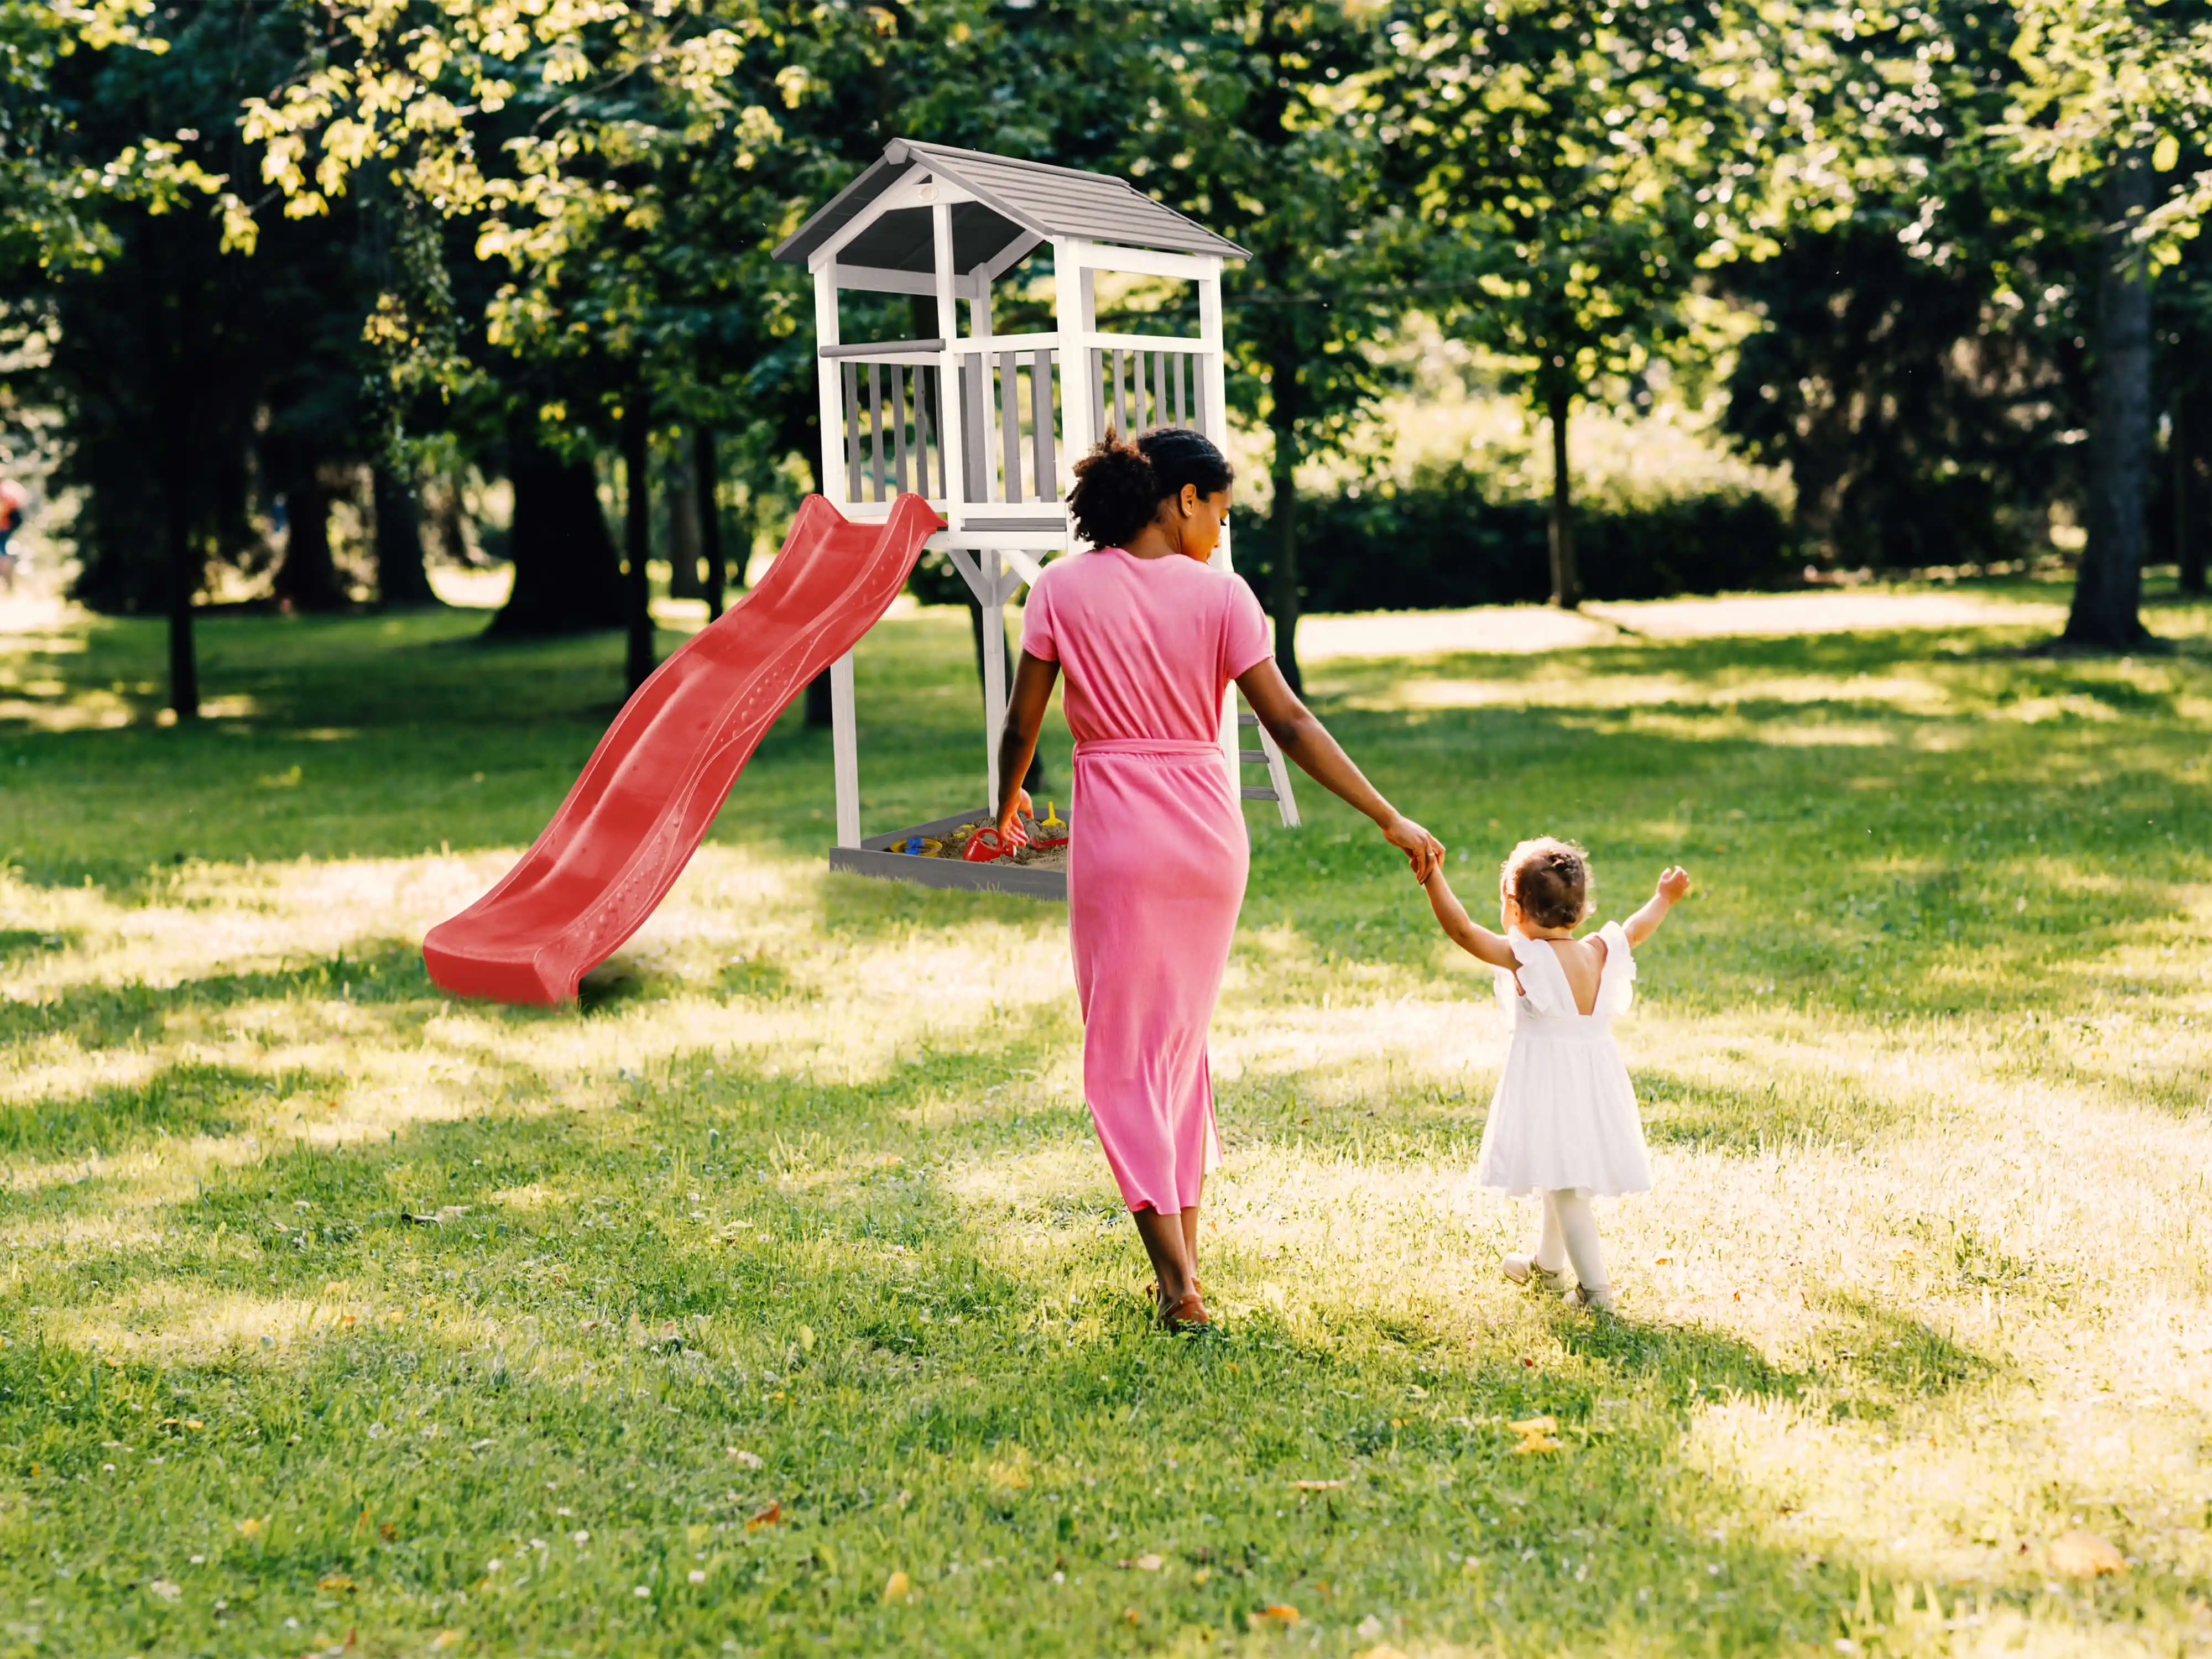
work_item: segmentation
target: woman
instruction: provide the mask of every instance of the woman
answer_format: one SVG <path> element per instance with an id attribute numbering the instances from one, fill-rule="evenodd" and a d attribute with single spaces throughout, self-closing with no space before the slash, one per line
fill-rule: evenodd
<path id="1" fill-rule="evenodd" d="M 1076 738 L 1069 878 L 1070 938 L 1085 1026 L 1084 1089 L 1103 1147 L 1153 1265 L 1159 1316 L 1170 1328 L 1208 1324 L 1196 1273 L 1197 1220 L 1205 1175 L 1218 1161 L 1206 1040 L 1246 882 L 1249 851 L 1239 801 L 1229 781 L 1218 737 L 1223 696 L 1231 679 L 1285 752 L 1316 781 L 1370 817 L 1424 880 L 1443 849 L 1376 791 L 1288 687 L 1273 659 L 1261 609 L 1241 578 L 1206 568 L 1230 510 L 1233 471 L 1214 444 L 1195 431 L 1164 428 L 1128 442 L 1110 435 L 1078 465 L 1070 504 L 1079 535 L 1096 550 L 1047 568 L 1025 605 L 1023 648 L 1000 749 L 999 834 L 1018 842 L 1021 787 L 1058 673 L 1069 677 L 1064 711 Z"/>

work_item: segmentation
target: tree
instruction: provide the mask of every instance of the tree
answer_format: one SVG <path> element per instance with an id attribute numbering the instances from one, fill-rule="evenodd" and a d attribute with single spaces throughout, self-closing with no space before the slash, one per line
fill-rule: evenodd
<path id="1" fill-rule="evenodd" d="M 1271 438 L 1269 535 L 1246 567 L 1265 581 L 1278 662 L 1294 689 L 1303 684 L 1295 647 L 1302 601 L 1298 467 L 1344 447 L 1396 377 L 1372 347 L 1402 319 L 1407 228 L 1385 185 L 1381 162 L 1387 133 L 1374 96 L 1379 35 L 1360 8 L 1335 1 L 1257 0 L 1250 4 L 1161 4 L 1105 24 L 1120 46 L 1107 60 L 1128 64 L 1121 82 L 1143 94 L 1158 115 L 1120 145 L 1118 156 L 1142 186 L 1252 252 L 1224 271 L 1224 308 L 1230 313 L 1228 392 L 1233 409 L 1264 424 Z"/>
<path id="2" fill-rule="evenodd" d="M 2150 637 L 2140 617 L 2146 483 L 2151 452 L 2151 280 L 2212 209 L 2212 168 L 2203 161 L 2212 121 L 2212 15 L 2199 4 L 2113 6 L 2094 0 L 2020 0 L 2014 55 L 2024 78 L 2008 137 L 2018 157 L 2046 167 L 2054 185 L 2095 193 L 2100 228 L 2087 540 L 2063 641 L 2089 649 L 2133 650 Z M 2191 173 L 2177 171 L 2185 145 L 2198 162 Z"/>
<path id="3" fill-rule="evenodd" d="M 1519 387 L 1549 424 L 1553 465 L 1550 535 L 1553 603 L 1571 609 L 1580 601 L 1567 441 L 1571 411 L 1603 382 L 1623 384 L 1644 404 L 1641 383 L 1654 356 L 1688 337 L 1684 304 L 1701 267 L 1727 263 L 1753 239 L 1743 214 L 1759 148 L 1774 135 L 1759 125 L 1741 131 L 1737 102 L 1715 67 L 1731 21 L 1717 0 L 1664 7 L 1564 5 L 1559 0 L 1465 0 L 1398 16 L 1391 26 L 1394 164 L 1434 234 L 1437 276 L 1453 297 L 1440 308 L 1448 328 L 1513 362 Z"/>

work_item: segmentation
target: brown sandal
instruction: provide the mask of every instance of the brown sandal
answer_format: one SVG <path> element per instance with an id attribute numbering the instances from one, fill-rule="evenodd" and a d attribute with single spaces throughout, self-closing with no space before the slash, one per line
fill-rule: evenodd
<path id="1" fill-rule="evenodd" d="M 1170 1308 L 1162 1308 L 1160 1316 L 1163 1326 L 1170 1332 L 1211 1328 L 1212 1322 L 1197 1289 L 1194 1288 L 1182 1297 Z"/>

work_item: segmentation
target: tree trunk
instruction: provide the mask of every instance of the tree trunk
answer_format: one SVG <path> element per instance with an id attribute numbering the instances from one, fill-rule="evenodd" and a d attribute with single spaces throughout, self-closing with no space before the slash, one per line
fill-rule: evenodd
<path id="1" fill-rule="evenodd" d="M 2202 596 L 2206 591 L 2207 552 L 2203 521 L 2203 498 L 2198 488 L 2199 463 L 2203 446 L 2197 406 L 2199 400 L 2185 392 L 2177 395 L 2173 406 L 2171 441 L 2174 461 L 2174 544 L 2179 589 L 2184 595 Z"/>
<path id="2" fill-rule="evenodd" d="M 308 612 L 328 612 L 345 609 L 350 601 L 338 579 L 329 539 L 330 495 L 321 482 L 317 466 L 311 459 L 298 467 L 286 491 L 287 538 L 285 553 L 274 578 L 274 594 L 288 609 Z"/>
<path id="3" fill-rule="evenodd" d="M 508 439 L 508 472 L 514 499 L 509 552 L 514 575 L 510 598 L 486 630 L 494 635 L 544 636 L 604 630 L 622 625 L 624 599 L 618 558 L 599 501 L 594 469 L 588 460 L 562 460 L 538 443 L 532 420 L 525 415 L 513 422 Z"/>
<path id="4" fill-rule="evenodd" d="M 2127 234 L 2150 204 L 2153 181 L 2139 151 L 2120 156 L 2106 178 L 2095 339 L 2096 353 L 2086 544 L 2063 638 L 2068 643 L 2115 651 L 2133 648 L 2148 637 L 2139 616 L 2145 536 L 2145 487 L 2151 447 L 2150 353 L 2150 297 L 2143 254 Z"/>
<path id="5" fill-rule="evenodd" d="M 672 568 L 668 592 L 672 598 L 705 599 L 708 592 L 700 574 L 701 526 L 698 509 L 698 494 L 693 477 L 691 454 L 680 449 L 665 466 L 661 486 L 666 514 L 666 550 Z"/>
<path id="6" fill-rule="evenodd" d="M 705 568 L 704 579 L 710 623 L 723 613 L 725 595 L 728 584 L 724 559 L 719 496 L 719 467 L 714 436 L 711 428 L 703 424 L 695 426 L 692 462 L 692 480 L 696 491 L 695 517 L 697 523 Z"/>
<path id="7" fill-rule="evenodd" d="M 180 365 L 181 346 L 173 307 L 183 303 L 162 275 L 166 268 L 161 221 L 156 220 L 147 233 L 148 262 L 155 278 L 150 286 L 150 361 L 160 390 L 156 406 L 161 414 L 162 522 L 166 544 L 169 708 L 179 723 L 198 720 L 199 708 L 193 602 L 204 570 L 191 535 L 191 467 L 186 451 L 195 383 Z"/>
<path id="8" fill-rule="evenodd" d="M 1276 353 L 1270 364 L 1273 501 L 1269 521 L 1273 544 L 1270 602 L 1274 624 L 1274 656 L 1291 690 L 1303 694 L 1303 679 L 1296 653 L 1296 632 L 1300 613 L 1298 515 L 1299 503 L 1295 474 L 1297 463 L 1298 364 L 1292 354 Z"/>
<path id="9" fill-rule="evenodd" d="M 411 483 L 385 466 L 373 468 L 372 486 L 379 599 L 385 607 L 434 607 L 441 605 L 427 576 L 421 512 Z"/>
<path id="10" fill-rule="evenodd" d="M 1568 456 L 1568 428 L 1571 399 L 1565 388 L 1553 387 L 1547 395 L 1547 411 L 1551 426 L 1553 471 L 1548 526 L 1553 605 L 1566 610 L 1577 609 L 1581 599 Z"/>
<path id="11" fill-rule="evenodd" d="M 626 672 L 629 691 L 634 694 L 656 667 L 649 572 L 650 537 L 649 419 L 645 388 L 641 385 L 633 387 L 623 424 L 626 532 L 625 608 L 627 625 Z"/>
<path id="12" fill-rule="evenodd" d="M 169 707 L 179 721 L 198 719 L 199 705 L 192 605 L 201 576 L 181 488 L 173 481 L 166 507 L 169 572 L 167 618 Z"/>

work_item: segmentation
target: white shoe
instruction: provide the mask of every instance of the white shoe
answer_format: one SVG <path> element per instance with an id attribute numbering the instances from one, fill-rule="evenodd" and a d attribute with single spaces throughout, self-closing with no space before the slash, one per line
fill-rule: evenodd
<path id="1" fill-rule="evenodd" d="M 1571 1307 L 1590 1308 L 1607 1312 L 1615 1311 L 1617 1298 L 1615 1291 L 1608 1285 L 1595 1291 L 1577 1283 L 1565 1292 L 1564 1299 Z"/>
<path id="2" fill-rule="evenodd" d="M 1528 1285 L 1533 1277 L 1542 1280 L 1540 1287 L 1558 1291 L 1568 1282 L 1565 1273 L 1542 1269 L 1536 1263 L 1533 1255 L 1525 1253 L 1506 1253 L 1501 1258 L 1501 1268 L 1506 1277 L 1516 1285 Z"/>

